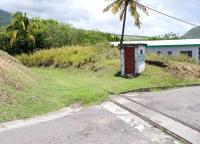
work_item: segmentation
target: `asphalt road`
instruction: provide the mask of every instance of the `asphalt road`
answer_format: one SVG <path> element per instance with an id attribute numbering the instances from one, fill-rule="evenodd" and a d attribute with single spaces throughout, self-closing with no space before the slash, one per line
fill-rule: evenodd
<path id="1" fill-rule="evenodd" d="M 165 134 L 161 131 L 147 124 L 141 120 L 137 121 L 138 119 L 137 117 L 125 111 L 120 111 L 120 109 L 115 108 L 108 106 L 108 109 L 107 109 L 101 105 L 87 108 L 82 111 L 54 120 L 25 127 L 2 132 L 0 132 L 0 144 L 161 144 L 178 144 L 177 140 Z M 200 128 L 200 87 L 189 87 L 187 88 L 183 88 L 172 90 L 165 91 L 161 92 L 141 93 L 137 96 L 134 97 L 135 100 L 150 107 L 165 113 L 192 125 L 196 127 Z"/>
<path id="2" fill-rule="evenodd" d="M 157 110 L 174 117 L 184 122 L 194 126 L 195 127 L 200 128 L 200 87 L 198 86 L 196 87 L 192 87 L 182 88 L 171 90 L 164 91 L 160 92 L 142 93 L 141 93 L 137 96 L 134 97 L 135 101 L 139 102 L 146 105 L 147 106 Z"/>
<path id="3" fill-rule="evenodd" d="M 61 118 L 51 121 L 30 126 L 7 131 L 0 133 L 0 144 L 156 144 L 161 143 L 168 144 L 172 144 L 177 143 L 175 139 L 162 133 L 162 132 L 155 128 L 147 126 L 146 131 L 143 125 L 135 125 L 135 127 L 131 126 L 132 125 L 126 123 L 120 119 L 114 114 L 105 109 L 101 106 L 94 106 L 84 110 L 65 117 Z M 123 118 L 123 119 L 127 120 L 128 118 L 121 114 L 120 114 Z M 127 112 L 123 112 L 121 113 L 127 114 Z"/>

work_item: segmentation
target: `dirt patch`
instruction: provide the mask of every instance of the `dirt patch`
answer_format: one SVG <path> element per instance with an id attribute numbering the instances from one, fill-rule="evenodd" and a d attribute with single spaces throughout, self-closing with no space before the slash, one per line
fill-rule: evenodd
<path id="1" fill-rule="evenodd" d="M 4 52 L 0 51 L 0 81 L 2 84 L 6 84 L 15 88 L 18 90 L 22 89 L 24 87 L 25 83 L 29 81 L 30 82 L 34 80 L 34 76 L 30 70 L 26 67 L 21 64 L 18 60 Z"/>
<path id="2" fill-rule="evenodd" d="M 164 62 L 152 60 L 146 60 L 145 62 L 150 65 L 154 65 L 160 67 L 167 67 L 167 66 Z"/>
<path id="3" fill-rule="evenodd" d="M 188 63 L 175 62 L 173 63 L 168 64 L 167 68 L 166 66 L 167 71 L 168 71 L 174 75 L 178 77 L 187 76 L 185 75 L 191 76 L 196 78 L 200 78 L 200 66 L 196 64 Z"/>
<path id="4" fill-rule="evenodd" d="M 170 61 L 166 62 L 153 60 L 146 60 L 146 63 L 150 65 L 154 65 L 162 68 L 166 71 L 171 73 L 173 75 L 177 77 L 182 77 L 188 75 L 186 76 L 191 76 L 196 78 L 200 78 L 200 65 L 194 63 L 180 62 L 176 62 Z"/>

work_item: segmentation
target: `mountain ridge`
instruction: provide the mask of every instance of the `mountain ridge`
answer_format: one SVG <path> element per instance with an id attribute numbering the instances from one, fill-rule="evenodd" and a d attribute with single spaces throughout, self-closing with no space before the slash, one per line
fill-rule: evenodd
<path id="1" fill-rule="evenodd" d="M 196 27 L 195 27 L 190 30 L 183 35 L 182 38 L 185 39 L 200 39 L 200 26 Z"/>
<path id="2" fill-rule="evenodd" d="M 12 14 L 4 10 L 0 9 L 0 25 L 2 25 L 9 24 L 11 20 Z"/>

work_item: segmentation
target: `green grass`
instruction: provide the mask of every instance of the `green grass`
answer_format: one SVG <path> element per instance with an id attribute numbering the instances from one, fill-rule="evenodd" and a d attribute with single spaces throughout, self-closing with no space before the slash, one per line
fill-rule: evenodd
<path id="1" fill-rule="evenodd" d="M 69 105 L 78 102 L 80 102 L 85 105 L 89 105 L 95 103 L 99 103 L 107 99 L 110 93 L 117 94 L 122 92 L 136 89 L 141 88 L 163 86 L 172 86 L 189 84 L 200 83 L 200 80 L 191 77 L 179 78 L 174 77 L 170 74 L 164 71 L 158 67 L 147 65 L 145 72 L 138 77 L 131 79 L 127 79 L 115 76 L 118 71 L 118 66 L 119 62 L 113 61 L 112 65 L 103 69 L 103 70 L 96 72 L 90 71 L 92 70 L 82 69 L 68 68 L 64 69 L 46 68 L 31 68 L 34 74 L 38 76 L 38 80 L 29 84 L 27 88 L 19 91 L 14 90 L 12 87 L 6 87 L 8 94 L 11 95 L 15 94 L 15 97 L 13 98 L 14 102 L 5 104 L 0 106 L 0 122 L 11 120 L 18 119 L 26 118 L 45 113 L 50 111 L 54 111 L 58 109 Z"/>

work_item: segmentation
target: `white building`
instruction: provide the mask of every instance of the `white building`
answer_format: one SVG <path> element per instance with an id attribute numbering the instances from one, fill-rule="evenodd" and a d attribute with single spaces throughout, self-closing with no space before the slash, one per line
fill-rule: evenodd
<path id="1" fill-rule="evenodd" d="M 147 41 L 125 41 L 124 44 L 135 44 L 140 43 L 147 44 L 146 49 L 146 53 L 153 53 L 167 55 L 177 56 L 183 54 L 189 55 L 188 56 L 193 58 L 196 62 L 199 62 L 200 48 L 200 39 L 184 39 L 182 40 L 165 40 Z M 113 45 L 118 46 L 119 44 L 119 42 L 112 42 Z"/>

